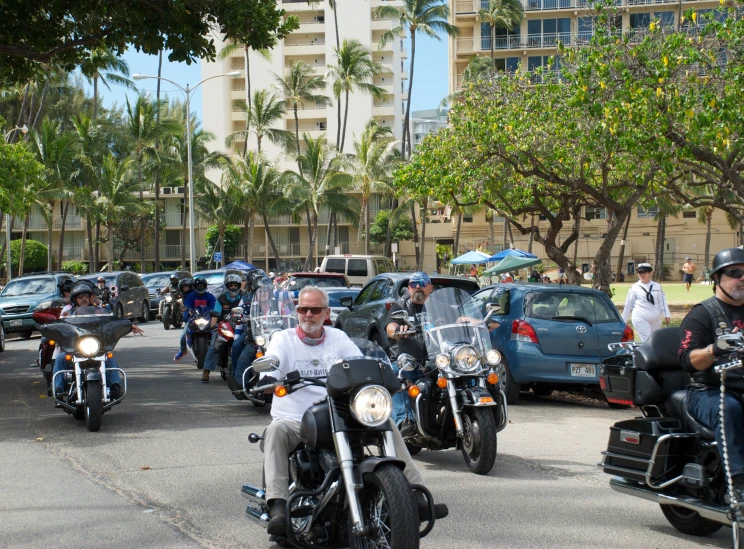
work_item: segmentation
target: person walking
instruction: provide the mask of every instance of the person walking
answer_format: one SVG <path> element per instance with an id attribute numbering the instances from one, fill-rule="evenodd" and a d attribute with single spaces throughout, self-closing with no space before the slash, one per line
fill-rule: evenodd
<path id="1" fill-rule="evenodd" d="M 640 263 L 637 268 L 639 280 L 630 287 L 627 295 L 622 317 L 623 321 L 627 323 L 629 318 L 632 318 L 633 327 L 638 334 L 642 343 L 646 341 L 653 332 L 661 328 L 663 317 L 668 327 L 671 320 L 671 316 L 668 306 L 666 297 L 659 283 L 652 281 L 651 276 L 653 269 L 649 263 Z"/>
<path id="2" fill-rule="evenodd" d="M 686 257 L 682 269 L 684 273 L 683 279 L 686 287 L 687 294 L 690 294 L 690 287 L 694 280 L 694 272 L 696 269 L 696 265 L 691 257 Z"/>

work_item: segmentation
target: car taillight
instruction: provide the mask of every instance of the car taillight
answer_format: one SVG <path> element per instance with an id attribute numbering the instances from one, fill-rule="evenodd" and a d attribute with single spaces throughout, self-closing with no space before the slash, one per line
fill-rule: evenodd
<path id="1" fill-rule="evenodd" d="M 387 311 L 389 311 L 391 309 L 393 302 L 386 302 L 385 305 Z"/>
<path id="2" fill-rule="evenodd" d="M 626 325 L 623 334 L 621 341 L 622 342 L 630 342 L 634 341 L 634 333 L 633 329 L 629 326 Z"/>
<path id="3" fill-rule="evenodd" d="M 634 406 L 634 401 L 630 400 L 611 398 L 607 398 L 607 401 L 612 403 L 630 406 Z M 629 441 L 625 441 L 628 442 L 636 443 L 638 442 Z"/>
<path id="4" fill-rule="evenodd" d="M 606 378 L 601 376 L 599 378 L 599 382 L 600 388 L 603 392 L 604 391 L 607 389 Z"/>
<path id="5" fill-rule="evenodd" d="M 514 320 L 512 326 L 512 332 L 511 339 L 516 341 L 531 342 L 539 345 L 539 341 L 533 327 L 528 322 L 521 320 Z"/>

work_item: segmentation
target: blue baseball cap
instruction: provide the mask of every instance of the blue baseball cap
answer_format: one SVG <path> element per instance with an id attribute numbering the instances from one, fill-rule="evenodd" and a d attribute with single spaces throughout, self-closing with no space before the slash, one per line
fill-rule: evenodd
<path id="1" fill-rule="evenodd" d="M 431 280 L 427 274 L 423 272 L 414 272 L 411 276 L 409 280 L 409 286 L 414 283 L 417 283 L 423 286 L 431 285 Z"/>

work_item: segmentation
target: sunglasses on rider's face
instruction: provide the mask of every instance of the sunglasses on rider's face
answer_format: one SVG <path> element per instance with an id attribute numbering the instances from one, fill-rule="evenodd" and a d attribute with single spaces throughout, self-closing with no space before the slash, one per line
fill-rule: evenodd
<path id="1" fill-rule="evenodd" d="M 240 288 L 241 285 L 238 283 L 231 283 L 227 284 L 227 286 L 228 289 L 235 289 Z"/>
<path id="2" fill-rule="evenodd" d="M 422 288 L 427 286 L 427 284 L 419 282 L 410 282 L 409 285 L 409 287 L 415 289 Z"/>
<path id="3" fill-rule="evenodd" d="M 307 307 L 299 306 L 295 310 L 300 314 L 305 315 L 309 312 L 314 315 L 318 315 L 326 309 L 325 307 Z"/>
<path id="4" fill-rule="evenodd" d="M 721 273 L 730 278 L 740 279 L 744 274 L 744 269 L 737 268 L 724 270 Z"/>

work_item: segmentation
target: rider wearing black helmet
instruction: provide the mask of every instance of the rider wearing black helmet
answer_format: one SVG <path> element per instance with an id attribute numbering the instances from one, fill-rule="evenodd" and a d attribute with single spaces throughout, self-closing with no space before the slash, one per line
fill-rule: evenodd
<path id="1" fill-rule="evenodd" d="M 216 304 L 216 299 L 214 295 L 207 291 L 208 285 L 207 281 L 204 277 L 198 276 L 193 279 L 193 290 L 184 300 L 184 307 L 183 320 L 187 327 L 190 314 L 196 307 L 206 307 L 211 311 L 215 310 Z M 202 382 L 209 382 L 209 370 L 205 368 L 202 377 Z M 178 361 L 183 355 L 180 351 L 173 359 Z"/>
<path id="2" fill-rule="evenodd" d="M 179 280 L 177 274 L 172 274 L 169 278 L 169 283 L 166 287 L 161 290 L 161 295 L 171 292 L 175 292 L 179 290 Z"/>
<path id="3" fill-rule="evenodd" d="M 76 282 L 72 279 L 66 279 L 57 284 L 60 291 L 61 298 L 67 303 L 69 304 L 70 294 Z"/>
<path id="4" fill-rule="evenodd" d="M 232 308 L 237 307 L 250 306 L 250 300 L 241 290 L 243 279 L 239 274 L 231 273 L 225 276 L 224 283 L 225 291 L 218 297 L 214 310 L 220 314 L 219 320 L 229 314 Z M 204 369 L 207 379 L 209 375 L 208 372 L 215 370 L 218 352 L 215 346 L 217 335 L 216 330 L 212 336 L 209 350 L 205 358 Z M 213 318 L 213 326 L 218 320 L 218 318 Z"/>
<path id="5" fill-rule="evenodd" d="M 190 278 L 183 278 L 178 284 L 178 291 L 183 303 L 185 303 L 187 296 L 193 291 L 193 280 Z M 188 324 L 184 322 L 184 327 L 181 335 L 179 352 L 174 356 L 174 360 L 180 360 L 187 353 L 186 336 L 188 328 Z"/>
<path id="6" fill-rule="evenodd" d="M 693 307 L 682 322 L 679 355 L 682 366 L 691 374 L 693 382 L 688 389 L 687 409 L 693 417 L 715 431 L 718 450 L 722 452 L 724 443 L 721 433 L 720 408 L 720 377 L 712 368 L 739 347 L 739 333 L 744 327 L 744 250 L 736 247 L 719 252 L 714 258 L 711 276 L 714 286 L 714 296 Z M 727 447 L 731 474 L 735 489 L 744 492 L 744 408 L 741 403 L 744 392 L 744 374 L 741 369 L 728 372 L 724 412 Z"/>

